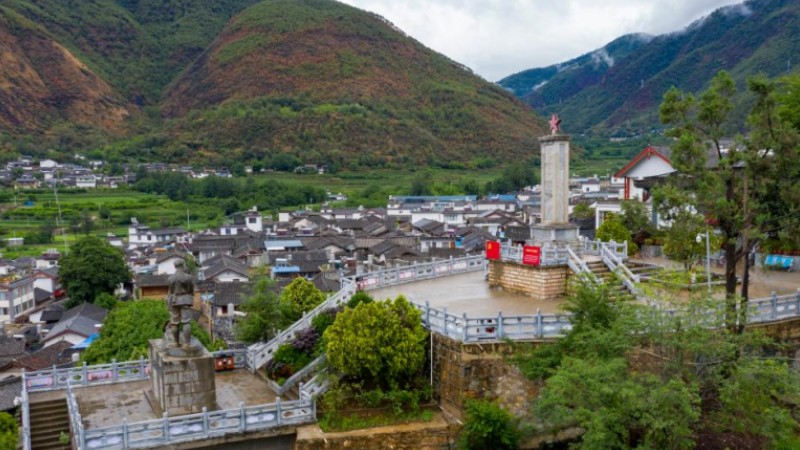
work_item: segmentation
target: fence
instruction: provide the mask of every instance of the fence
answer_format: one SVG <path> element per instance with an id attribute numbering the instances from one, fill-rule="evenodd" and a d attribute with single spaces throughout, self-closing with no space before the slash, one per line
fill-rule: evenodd
<path id="1" fill-rule="evenodd" d="M 278 333 L 276 337 L 269 341 L 254 344 L 249 347 L 247 353 L 247 365 L 250 370 L 254 371 L 262 367 L 271 359 L 274 352 L 284 343 L 293 338 L 296 333 L 311 326 L 312 319 L 325 310 L 344 305 L 357 290 L 372 290 L 412 282 L 470 272 L 485 269 L 485 259 L 482 255 L 453 258 L 440 261 L 435 261 L 373 272 L 343 279 L 341 290 L 329 298 L 286 329 Z"/>
<path id="2" fill-rule="evenodd" d="M 231 434 L 265 430 L 287 425 L 298 425 L 314 422 L 316 418 L 316 408 L 315 401 L 311 399 L 283 402 L 278 399 L 276 403 L 247 407 L 241 402 L 238 408 L 210 412 L 205 410 L 201 413 L 174 417 L 170 417 L 166 414 L 160 419 L 113 426 L 93 429 L 84 429 L 81 424 L 74 424 L 78 450 L 99 448 L 111 450 L 117 449 L 144 448 L 212 438 Z M 70 416 L 80 418 L 78 410 L 70 412 Z"/>
<path id="3" fill-rule="evenodd" d="M 283 396 L 287 393 L 296 385 L 304 379 L 312 374 L 316 370 L 324 365 L 326 361 L 326 356 L 323 354 L 314 360 L 285 380 L 283 384 L 279 384 L 273 380 L 268 378 L 266 379 L 268 384 L 279 397 Z"/>
<path id="4" fill-rule="evenodd" d="M 113 361 L 109 364 L 89 365 L 85 363 L 81 366 L 64 368 L 55 367 L 48 369 L 26 373 L 24 379 L 26 390 L 30 392 L 36 392 L 66 389 L 70 387 L 80 387 L 138 381 L 149 379 L 150 365 L 149 360 L 143 359 L 136 361 L 129 361 L 120 363 Z M 215 358 L 228 357 L 233 357 L 234 368 L 244 368 L 246 361 L 246 350 L 242 349 L 235 350 L 224 350 L 212 353 Z"/>
<path id="5" fill-rule="evenodd" d="M 448 313 L 446 309 L 442 310 L 430 307 L 429 303 L 411 302 L 421 312 L 423 325 L 432 331 L 462 342 L 470 342 L 510 340 L 527 340 L 562 337 L 571 329 L 570 314 L 542 314 L 539 310 L 533 315 L 503 316 L 501 311 L 494 317 L 469 318 L 465 313 L 460 316 Z M 800 316 L 800 288 L 798 293 L 780 296 L 774 294 L 770 297 L 750 301 L 747 322 L 751 324 L 772 322 Z M 678 311 L 668 310 L 665 314 L 674 314 Z"/>

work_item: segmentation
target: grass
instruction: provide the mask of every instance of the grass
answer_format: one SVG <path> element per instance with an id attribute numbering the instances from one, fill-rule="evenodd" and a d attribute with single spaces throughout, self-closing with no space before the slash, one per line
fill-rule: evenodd
<path id="1" fill-rule="evenodd" d="M 320 428 L 325 432 L 340 432 L 353 430 L 387 426 L 417 422 L 429 422 L 433 420 L 435 415 L 433 411 L 423 409 L 418 411 L 408 412 L 398 415 L 388 412 L 382 412 L 365 416 L 358 414 L 353 414 L 345 415 L 341 413 L 325 414 L 319 421 Z"/>
<path id="2" fill-rule="evenodd" d="M 351 196 L 360 193 L 369 187 L 378 186 L 383 190 L 398 195 L 407 193 L 410 188 L 412 179 L 417 172 L 406 170 L 384 169 L 375 169 L 371 170 L 351 171 L 334 174 L 299 174 L 280 172 L 271 172 L 256 176 L 292 184 L 306 184 L 327 189 L 334 193 L 341 192 Z M 443 169 L 426 169 L 434 183 L 456 183 L 464 179 L 473 179 L 482 185 L 500 175 L 502 171 L 499 167 L 490 169 L 461 170 Z"/>

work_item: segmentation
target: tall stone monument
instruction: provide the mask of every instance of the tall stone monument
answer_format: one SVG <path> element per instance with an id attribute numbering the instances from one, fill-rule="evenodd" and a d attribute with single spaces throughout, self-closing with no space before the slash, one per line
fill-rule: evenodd
<path id="1" fill-rule="evenodd" d="M 541 150 L 541 223 L 532 226 L 531 233 L 531 240 L 534 245 L 554 244 L 559 246 L 578 241 L 578 226 L 569 223 L 569 168 L 570 136 L 562 133 L 560 129 L 560 119 L 554 113 L 549 121 L 551 134 L 539 138 Z"/>
<path id="2" fill-rule="evenodd" d="M 190 310 L 193 304 L 194 286 L 192 276 L 183 271 L 183 263 L 179 261 L 175 264 L 176 272 L 168 278 L 169 288 L 168 301 L 170 309 L 170 321 L 166 324 L 164 338 L 149 341 L 149 352 L 151 367 L 152 392 L 147 394 L 152 407 L 158 416 L 167 411 L 170 415 L 182 415 L 202 412 L 203 408 L 210 410 L 217 409 L 214 364 L 213 355 L 203 347 L 201 343 L 191 336 Z"/>

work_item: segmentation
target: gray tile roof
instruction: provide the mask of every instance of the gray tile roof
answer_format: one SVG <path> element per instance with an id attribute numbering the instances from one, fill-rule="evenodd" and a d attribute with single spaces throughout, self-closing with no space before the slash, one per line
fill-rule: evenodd
<path id="1" fill-rule="evenodd" d="M 95 325 L 102 324 L 106 316 L 108 311 L 104 308 L 88 303 L 83 303 L 64 312 L 60 320 L 53 326 L 44 341 L 50 340 L 60 335 L 67 333 L 73 333 L 87 337 L 98 331 Z"/>
<path id="2" fill-rule="evenodd" d="M 22 384 L 21 377 L 11 376 L 0 380 L 0 411 L 8 411 L 15 408 L 14 399 L 20 396 L 22 392 Z"/>
<path id="3" fill-rule="evenodd" d="M 248 275 L 248 270 L 246 266 L 235 259 L 228 257 L 224 257 L 205 269 L 203 273 L 205 279 L 210 279 L 226 271 L 231 271 L 246 276 Z"/>

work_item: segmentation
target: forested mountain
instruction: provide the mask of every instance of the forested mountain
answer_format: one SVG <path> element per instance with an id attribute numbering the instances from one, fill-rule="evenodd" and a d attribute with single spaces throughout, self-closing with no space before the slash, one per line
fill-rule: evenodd
<path id="1" fill-rule="evenodd" d="M 741 4 L 722 8 L 680 31 L 635 42 L 638 34 L 620 38 L 602 49 L 557 66 L 529 70 L 507 77 L 499 82 L 545 115 L 557 110 L 565 119 L 565 124 L 571 132 L 636 132 L 658 126 L 657 110 L 665 91 L 672 85 L 693 93 L 706 88 L 709 81 L 720 69 L 728 70 L 743 88 L 749 76 L 762 73 L 770 77 L 778 77 L 794 71 L 800 52 L 800 2 L 792 0 L 751 0 Z M 613 57 L 613 65 L 605 63 L 596 55 L 613 55 L 612 50 L 621 44 L 624 51 Z M 747 100 L 743 96 L 739 101 L 739 123 L 744 123 Z"/>
<path id="2" fill-rule="evenodd" d="M 544 120 L 504 90 L 475 76 L 467 69 L 421 45 L 381 17 L 331 0 L 22 0 L 6 0 L 0 7 L 0 148 L 32 153 L 94 151 L 112 159 L 220 162 L 233 159 L 253 161 L 284 153 L 299 156 L 304 162 L 342 164 L 356 159 L 365 165 L 429 163 L 486 156 L 509 160 L 532 154 L 538 146 L 536 137 L 546 132 Z"/>

